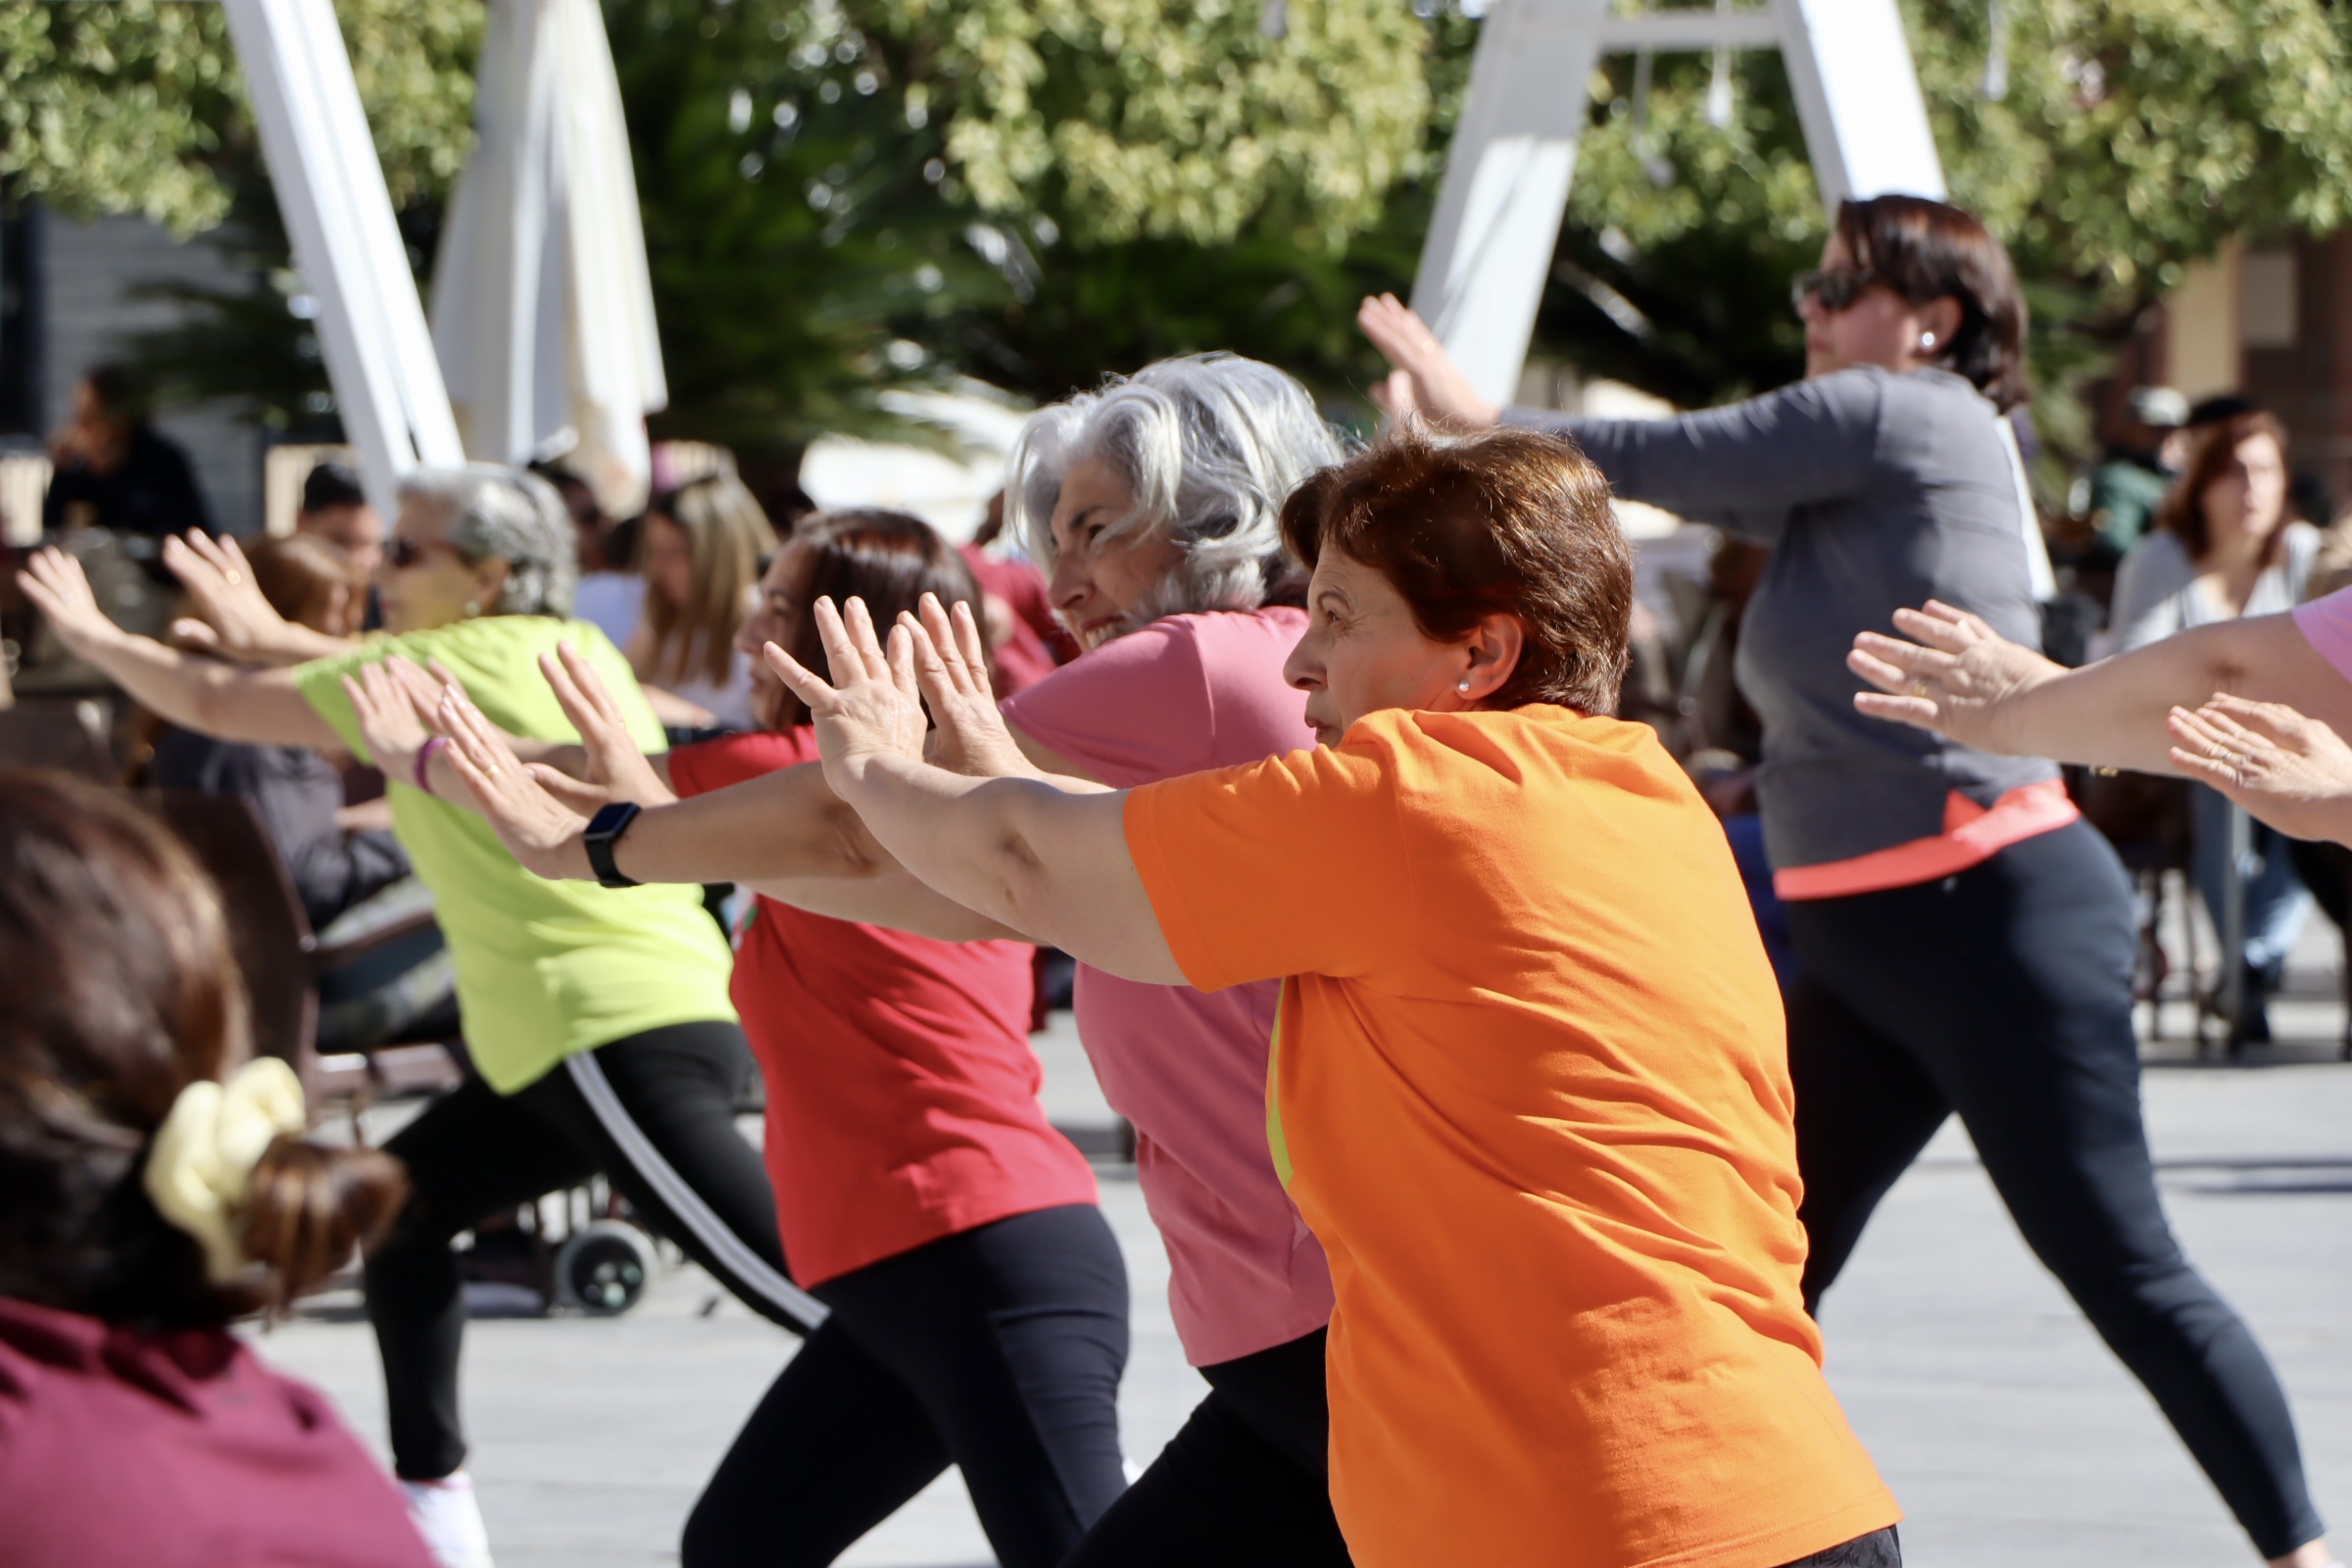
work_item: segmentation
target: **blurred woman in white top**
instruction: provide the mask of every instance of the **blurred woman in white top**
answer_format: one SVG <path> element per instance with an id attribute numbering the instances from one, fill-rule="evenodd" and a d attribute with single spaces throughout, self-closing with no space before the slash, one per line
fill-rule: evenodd
<path id="1" fill-rule="evenodd" d="M 702 712 L 682 714 L 656 702 L 664 721 L 749 730 L 757 727 L 752 708 L 749 658 L 734 647 L 736 635 L 749 613 L 764 558 L 776 548 L 776 536 L 758 501 L 735 474 L 722 472 L 689 481 L 654 499 L 639 527 L 638 562 L 647 586 L 641 620 L 624 650 L 640 681 Z"/>
<path id="2" fill-rule="evenodd" d="M 2274 415 L 2256 409 L 2213 424 L 2197 435 L 2181 478 L 2159 507 L 2156 529 L 2132 546 L 2120 567 L 2111 616 L 2116 652 L 2129 652 L 2196 626 L 2290 611 L 2303 600 L 2321 536 L 2315 527 L 2290 516 L 2285 433 Z M 2264 999 L 2276 988 L 2310 903 L 2280 834 L 2257 822 L 2249 855 L 2240 867 L 2245 889 L 2245 941 L 2240 1031 L 2250 1042 L 2270 1039 Z M 2209 912 L 2220 926 L 2229 859 L 2229 805 L 2217 791 L 2199 784 L 2192 794 L 2195 877 Z"/>

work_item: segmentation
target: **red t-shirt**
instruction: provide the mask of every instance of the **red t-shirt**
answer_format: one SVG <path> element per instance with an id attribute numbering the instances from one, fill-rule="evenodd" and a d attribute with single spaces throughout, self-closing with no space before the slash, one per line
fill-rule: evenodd
<path id="1" fill-rule="evenodd" d="M 147 1334 L 81 1315 L 0 1298 L 0 1561 L 22 1568 L 433 1568 L 395 1489 L 317 1391 L 270 1370 L 235 1337 L 219 1329 Z"/>
<path id="2" fill-rule="evenodd" d="M 940 1238 L 1024 1212 L 1099 1200 L 1090 1165 L 1048 1122 L 1037 1099 L 1043 1074 L 1027 1038 L 1033 985 L 1030 945 L 1011 941 L 950 943 L 820 916 L 760 897 L 739 939 L 731 995 L 767 1084 L 764 1155 L 775 1192 L 783 1249 L 796 1281 L 809 1287 Z M 670 780 L 681 797 L 708 792 L 817 758 L 813 734 L 806 726 L 782 734 L 741 734 L 671 751 Z"/>

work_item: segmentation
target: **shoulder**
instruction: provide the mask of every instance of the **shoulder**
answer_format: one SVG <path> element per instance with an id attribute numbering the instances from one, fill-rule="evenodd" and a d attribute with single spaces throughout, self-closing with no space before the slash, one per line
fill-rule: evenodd
<path id="1" fill-rule="evenodd" d="M 2145 534 L 2129 549 L 2119 566 L 2119 575 L 2126 573 L 2150 584 L 2178 578 L 2182 584 L 2195 577 L 2194 564 L 2178 537 L 2168 531 L 2160 530 Z"/>

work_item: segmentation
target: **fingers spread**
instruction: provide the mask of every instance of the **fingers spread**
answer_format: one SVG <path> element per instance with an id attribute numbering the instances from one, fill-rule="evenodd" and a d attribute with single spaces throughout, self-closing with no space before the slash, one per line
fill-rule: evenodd
<path id="1" fill-rule="evenodd" d="M 1858 647 L 1847 654 L 1846 664 L 1849 669 L 1888 693 L 1904 693 L 1912 681 L 1912 676 L 1905 670 Z M 1929 701 L 1914 694 L 1909 694 L 1912 701 Z"/>
<path id="2" fill-rule="evenodd" d="M 838 608 L 829 596 L 821 596 L 812 608 L 820 642 L 826 654 L 833 684 L 845 686 L 865 677 L 866 667 Z M 766 649 L 771 665 L 791 683 L 792 676 L 785 674 L 785 662 L 798 671 L 803 667 L 783 654 L 784 663 L 779 663 L 776 658 L 784 652 L 771 642 Z"/>
<path id="3" fill-rule="evenodd" d="M 1896 628 L 1931 649 L 1951 655 L 1964 651 L 1976 640 L 1970 627 L 1946 607 L 1933 602 L 1923 610 L 1897 610 L 1893 617 Z"/>
<path id="4" fill-rule="evenodd" d="M 879 681 L 892 679 L 889 662 L 881 646 L 868 608 L 860 597 L 853 596 L 845 606 L 845 624 L 853 646 L 863 667 L 866 678 Z"/>
<path id="5" fill-rule="evenodd" d="M 987 649 L 976 617 L 968 601 L 958 601 L 953 612 L 955 641 L 966 667 L 972 692 L 976 696 L 993 701 L 993 686 L 990 678 Z"/>
<path id="6" fill-rule="evenodd" d="M 2290 745 L 2302 742 L 2313 722 L 2297 710 L 2283 705 L 2256 702 L 2227 694 L 2218 694 L 2204 706 L 2203 711 L 2219 719 L 2228 719 L 2238 725 L 2242 731 Z"/>
<path id="7" fill-rule="evenodd" d="M 830 684 L 803 666 L 777 644 L 771 641 L 762 646 L 762 656 L 786 686 L 809 708 L 812 714 L 828 710 L 837 694 Z"/>
<path id="8" fill-rule="evenodd" d="M 1856 710 L 1868 716 L 1907 724 L 1925 729 L 1936 729 L 1939 714 L 1936 705 L 1931 699 L 1866 692 L 1856 693 L 1853 700 Z"/>
<path id="9" fill-rule="evenodd" d="M 591 662 L 568 640 L 559 644 L 558 655 L 573 685 L 587 706 L 591 708 L 609 724 L 621 725 L 623 721 L 617 703 Z"/>
<path id="10" fill-rule="evenodd" d="M 920 690 L 915 671 L 914 637 L 920 633 L 920 626 L 904 620 L 889 631 L 884 649 L 886 664 L 893 685 L 909 700 L 920 701 Z"/>

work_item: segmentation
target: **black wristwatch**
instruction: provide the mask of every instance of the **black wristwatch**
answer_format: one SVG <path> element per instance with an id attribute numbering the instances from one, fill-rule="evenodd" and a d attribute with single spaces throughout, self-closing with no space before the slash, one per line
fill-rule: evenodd
<path id="1" fill-rule="evenodd" d="M 613 847 L 643 808 L 637 802 L 613 802 L 600 808 L 591 819 L 583 835 L 587 858 L 601 885 L 607 888 L 630 888 L 642 885 L 618 870 L 612 857 Z"/>

